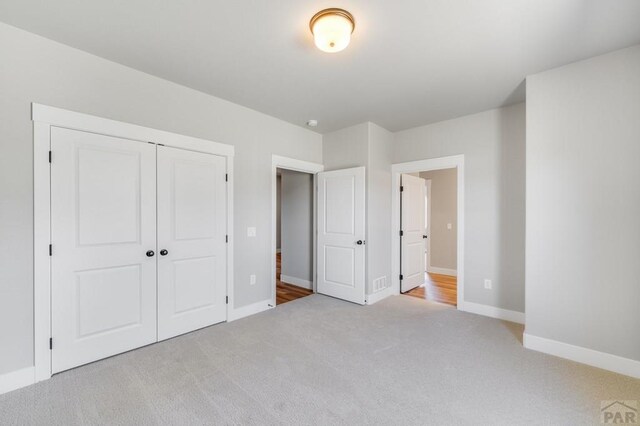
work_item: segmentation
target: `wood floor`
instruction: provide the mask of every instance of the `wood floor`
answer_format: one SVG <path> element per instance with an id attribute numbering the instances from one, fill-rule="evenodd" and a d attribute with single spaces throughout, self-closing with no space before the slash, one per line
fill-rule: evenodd
<path id="1" fill-rule="evenodd" d="M 453 276 L 429 273 L 426 273 L 426 280 L 424 285 L 411 290 L 404 295 L 406 295 L 419 298 L 455 306 L 457 305 L 457 277 Z"/>
<path id="2" fill-rule="evenodd" d="M 279 252 L 276 257 L 276 305 L 278 305 L 294 300 L 307 296 L 313 293 L 312 290 L 305 289 L 297 286 L 284 283 L 280 281 L 281 273 L 281 255 Z"/>

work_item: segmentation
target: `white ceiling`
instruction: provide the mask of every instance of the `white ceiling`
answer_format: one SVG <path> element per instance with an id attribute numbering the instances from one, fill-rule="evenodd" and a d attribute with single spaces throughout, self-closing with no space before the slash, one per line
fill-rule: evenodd
<path id="1" fill-rule="evenodd" d="M 13 25 L 114 61 L 263 112 L 301 126 L 309 119 L 319 120 L 318 132 L 326 132 L 369 120 L 394 131 L 472 113 L 524 100 L 524 76 L 640 42 L 640 0 L 380 0 L 314 1 L 288 0 L 191 0 L 171 1 L 149 0 L 0 0 L 0 20 Z M 353 13 L 357 22 L 351 45 L 341 53 L 327 54 L 315 49 L 308 27 L 309 17 L 324 7 L 342 7 Z"/>

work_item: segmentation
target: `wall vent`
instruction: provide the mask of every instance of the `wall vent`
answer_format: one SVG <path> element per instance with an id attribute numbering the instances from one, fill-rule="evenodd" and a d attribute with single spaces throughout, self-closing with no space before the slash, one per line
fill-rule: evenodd
<path id="1" fill-rule="evenodd" d="M 381 276 L 373 281 L 373 293 L 383 290 L 388 287 L 388 281 L 386 276 Z"/>

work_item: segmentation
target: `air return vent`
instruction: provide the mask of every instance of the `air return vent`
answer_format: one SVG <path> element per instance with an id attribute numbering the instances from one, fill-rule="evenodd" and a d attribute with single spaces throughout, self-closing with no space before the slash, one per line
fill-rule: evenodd
<path id="1" fill-rule="evenodd" d="M 373 281 L 373 293 L 383 290 L 388 287 L 388 281 L 386 276 L 381 276 Z"/>

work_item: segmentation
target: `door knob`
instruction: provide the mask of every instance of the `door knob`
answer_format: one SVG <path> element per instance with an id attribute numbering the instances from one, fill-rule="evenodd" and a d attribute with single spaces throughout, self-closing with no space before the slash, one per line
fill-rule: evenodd
<path id="1" fill-rule="evenodd" d="M 155 254 L 155 252 L 151 250 L 150 250 L 146 252 L 146 256 L 149 257 L 153 257 Z"/>
<path id="2" fill-rule="evenodd" d="M 355 243 L 358 245 L 363 245 L 364 243 L 364 241 L 363 240 L 359 240 Z"/>
<path id="3" fill-rule="evenodd" d="M 423 235 L 423 239 L 427 239 L 429 237 L 427 235 Z"/>
<path id="4" fill-rule="evenodd" d="M 165 256 L 169 253 L 168 252 L 166 249 L 162 249 L 160 252 L 160 255 Z"/>

